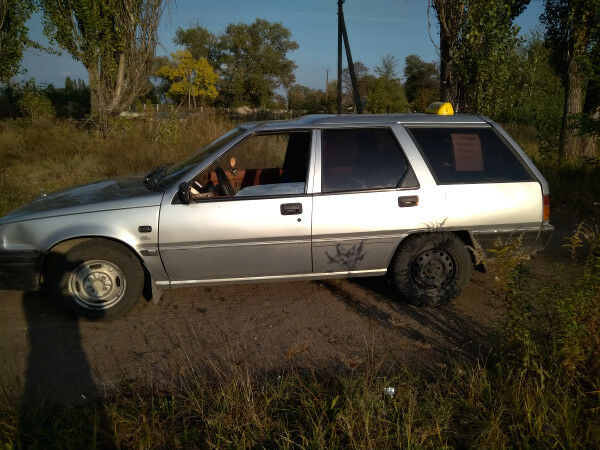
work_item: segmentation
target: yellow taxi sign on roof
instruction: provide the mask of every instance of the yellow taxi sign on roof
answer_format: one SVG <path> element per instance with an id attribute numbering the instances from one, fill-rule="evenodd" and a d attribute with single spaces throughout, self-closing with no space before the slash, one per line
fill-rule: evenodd
<path id="1" fill-rule="evenodd" d="M 427 107 L 425 112 L 429 114 L 446 115 L 453 115 L 454 111 L 451 103 L 447 102 L 434 102 Z"/>

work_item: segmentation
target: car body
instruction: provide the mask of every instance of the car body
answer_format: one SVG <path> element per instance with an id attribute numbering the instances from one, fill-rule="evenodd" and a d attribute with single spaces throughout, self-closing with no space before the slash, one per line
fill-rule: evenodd
<path id="1" fill-rule="evenodd" d="M 385 275 L 407 236 L 441 233 L 457 237 L 469 251 L 474 264 L 478 265 L 497 239 L 517 236 L 534 251 L 545 247 L 553 230 L 547 215 L 548 183 L 525 153 L 501 127 L 485 117 L 472 115 L 391 114 L 387 115 L 311 115 L 292 120 L 243 124 L 181 164 L 158 170 L 148 176 L 121 177 L 45 194 L 0 219 L 0 288 L 35 289 L 48 285 L 49 255 L 64 255 L 88 239 L 103 239 L 121 246 L 137 258 L 156 297 L 160 289 L 214 284 Z M 238 168 L 245 156 L 239 149 L 246 144 L 258 148 L 262 140 L 275 142 L 264 153 L 279 155 L 278 145 L 285 140 L 288 157 L 280 167 Z M 426 270 L 449 273 L 453 270 L 434 260 Z M 292 158 L 291 148 L 302 149 Z M 273 182 L 263 183 L 269 173 Z M 305 172 L 296 169 L 306 164 Z"/>

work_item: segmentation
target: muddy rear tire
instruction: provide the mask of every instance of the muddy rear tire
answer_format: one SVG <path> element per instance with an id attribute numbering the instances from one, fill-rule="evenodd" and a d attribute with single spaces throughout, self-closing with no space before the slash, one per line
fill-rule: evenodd
<path id="1" fill-rule="evenodd" d="M 411 236 L 405 238 L 397 252 L 389 268 L 389 276 L 403 301 L 417 305 L 438 306 L 446 303 L 457 297 L 464 289 L 469 282 L 472 270 L 472 261 L 464 243 L 452 233 L 431 233 Z"/>

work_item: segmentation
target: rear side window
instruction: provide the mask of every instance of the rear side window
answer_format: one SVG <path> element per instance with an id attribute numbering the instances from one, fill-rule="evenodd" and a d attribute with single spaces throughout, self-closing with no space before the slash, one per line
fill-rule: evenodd
<path id="1" fill-rule="evenodd" d="M 457 184 L 530 181 L 531 177 L 514 154 L 491 128 L 428 128 L 414 127 L 409 130 L 427 162 L 438 184 Z"/>
<path id="2" fill-rule="evenodd" d="M 322 130 L 322 192 L 327 192 L 392 188 L 397 187 L 408 170 L 408 163 L 401 148 L 390 129 L 384 128 L 368 128 L 364 129 L 348 129 Z"/>

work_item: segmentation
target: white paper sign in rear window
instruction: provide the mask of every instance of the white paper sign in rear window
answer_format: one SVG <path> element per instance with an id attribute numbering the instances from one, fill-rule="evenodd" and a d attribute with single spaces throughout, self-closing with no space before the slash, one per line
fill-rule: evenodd
<path id="1" fill-rule="evenodd" d="M 452 138 L 456 171 L 483 171 L 483 161 L 480 138 L 477 134 L 457 133 L 451 133 Z"/>

